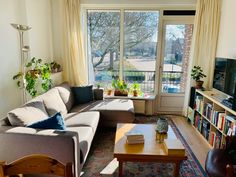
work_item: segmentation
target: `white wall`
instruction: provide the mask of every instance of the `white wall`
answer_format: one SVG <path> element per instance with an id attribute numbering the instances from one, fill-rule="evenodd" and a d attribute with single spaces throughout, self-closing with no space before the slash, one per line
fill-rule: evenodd
<path id="1" fill-rule="evenodd" d="M 26 6 L 27 22 L 32 28 L 29 33 L 29 40 L 31 51 L 31 56 L 40 57 L 38 58 L 46 59 L 51 61 L 53 59 L 52 40 L 52 33 L 51 12 L 51 5 L 50 0 L 26 0 Z"/>
<path id="2" fill-rule="evenodd" d="M 53 52 L 54 60 L 61 64 L 63 64 L 62 60 L 63 52 L 63 34 L 62 27 L 63 29 L 63 24 L 62 17 L 63 19 L 62 10 L 62 0 L 51 0 L 52 10 L 52 27 L 53 35 L 52 33 L 53 39 Z"/>
<path id="3" fill-rule="evenodd" d="M 12 27 L 10 23 L 24 24 L 28 25 L 32 27 L 32 29 L 24 34 L 25 38 L 25 43 L 31 47 L 31 56 L 35 56 L 45 58 L 52 58 L 52 53 L 51 24 L 50 20 L 51 18 L 50 1 L 46 0 L 0 0 L 0 118 L 5 117 L 7 112 L 21 104 L 21 91 L 17 88 L 16 83 L 12 80 L 12 76 L 18 72 L 20 68 L 19 34 L 18 34 L 17 30 Z"/>
<path id="4" fill-rule="evenodd" d="M 221 18 L 219 34 L 217 50 L 216 56 L 219 57 L 228 58 L 232 58 L 236 59 L 236 21 L 235 23 L 236 11 L 235 9 L 236 5 L 236 1 L 234 0 L 223 0 L 222 3 L 222 7 Z"/>
<path id="5" fill-rule="evenodd" d="M 19 61 L 20 61 L 19 57 L 18 34 L 15 29 L 11 27 L 10 23 L 20 23 L 25 24 L 25 20 L 24 5 L 20 0 L 0 0 L 0 57 L 0 63 L 1 61 L 0 68 L 0 118 L 4 117 L 7 111 L 21 103 L 20 93 L 12 79 L 12 77 L 19 69 Z"/>

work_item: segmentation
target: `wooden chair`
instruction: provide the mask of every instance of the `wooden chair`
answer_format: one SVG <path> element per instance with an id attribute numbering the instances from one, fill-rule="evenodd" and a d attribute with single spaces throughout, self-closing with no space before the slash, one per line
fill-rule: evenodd
<path id="1" fill-rule="evenodd" d="M 30 174 L 50 174 L 65 177 L 73 177 L 72 167 L 72 163 L 68 163 L 64 165 L 60 162 L 50 157 L 45 155 L 34 154 L 32 155 L 26 156 L 13 162 L 9 164 L 7 164 L 4 162 L 0 162 L 0 177 L 11 176 L 9 175 Z"/>
<path id="2" fill-rule="evenodd" d="M 205 169 L 209 177 L 236 177 L 235 169 L 236 161 L 235 163 L 232 159 L 232 155 L 229 154 L 229 151 L 233 149 L 236 150 L 236 136 L 227 136 L 226 139 L 226 144 L 225 148 L 221 149 L 213 149 L 208 152 L 205 164 Z"/>

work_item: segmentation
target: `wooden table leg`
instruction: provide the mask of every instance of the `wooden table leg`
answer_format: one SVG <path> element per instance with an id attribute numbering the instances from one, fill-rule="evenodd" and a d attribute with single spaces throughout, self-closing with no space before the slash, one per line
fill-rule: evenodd
<path id="1" fill-rule="evenodd" d="M 175 165 L 174 173 L 174 177 L 179 177 L 180 165 L 181 162 L 176 162 Z"/>
<path id="2" fill-rule="evenodd" d="M 119 161 L 119 177 L 123 177 L 123 161 Z"/>

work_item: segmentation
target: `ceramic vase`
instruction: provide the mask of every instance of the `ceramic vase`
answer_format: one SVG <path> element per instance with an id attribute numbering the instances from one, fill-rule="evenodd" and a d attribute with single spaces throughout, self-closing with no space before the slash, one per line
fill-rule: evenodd
<path id="1" fill-rule="evenodd" d="M 156 131 L 158 131 L 158 133 L 167 133 L 168 131 L 168 122 L 166 118 L 159 118 L 157 121 L 157 126 Z"/>

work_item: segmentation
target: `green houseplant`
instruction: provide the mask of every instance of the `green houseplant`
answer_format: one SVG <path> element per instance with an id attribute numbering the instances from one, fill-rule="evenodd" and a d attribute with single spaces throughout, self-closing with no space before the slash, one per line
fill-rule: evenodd
<path id="1" fill-rule="evenodd" d="M 112 82 L 112 86 L 114 89 L 115 90 L 114 93 L 115 96 L 128 96 L 128 86 L 126 82 L 125 84 L 125 81 L 118 79 L 113 79 Z"/>
<path id="2" fill-rule="evenodd" d="M 202 88 L 202 86 L 204 82 L 205 81 L 203 81 L 200 79 L 206 77 L 206 76 L 203 72 L 202 68 L 199 66 L 194 66 L 192 70 L 191 71 L 191 77 L 194 81 L 195 79 L 196 85 L 195 87 L 198 89 Z"/>
<path id="3" fill-rule="evenodd" d="M 13 76 L 13 80 L 16 80 L 17 82 L 17 86 L 20 88 L 25 88 L 28 93 L 33 97 L 34 97 L 48 90 L 52 87 L 51 73 L 51 69 L 50 64 L 46 63 L 42 64 L 42 59 L 36 59 L 34 56 L 26 65 L 26 69 L 25 73 L 19 72 L 15 75 Z"/>
<path id="4" fill-rule="evenodd" d="M 134 97 L 137 97 L 140 91 L 140 84 L 136 82 L 134 82 L 131 86 L 130 90 L 132 91 Z"/>
<path id="5" fill-rule="evenodd" d="M 61 72 L 62 70 L 62 68 L 60 64 L 54 61 L 50 63 L 51 72 L 54 73 Z"/>

